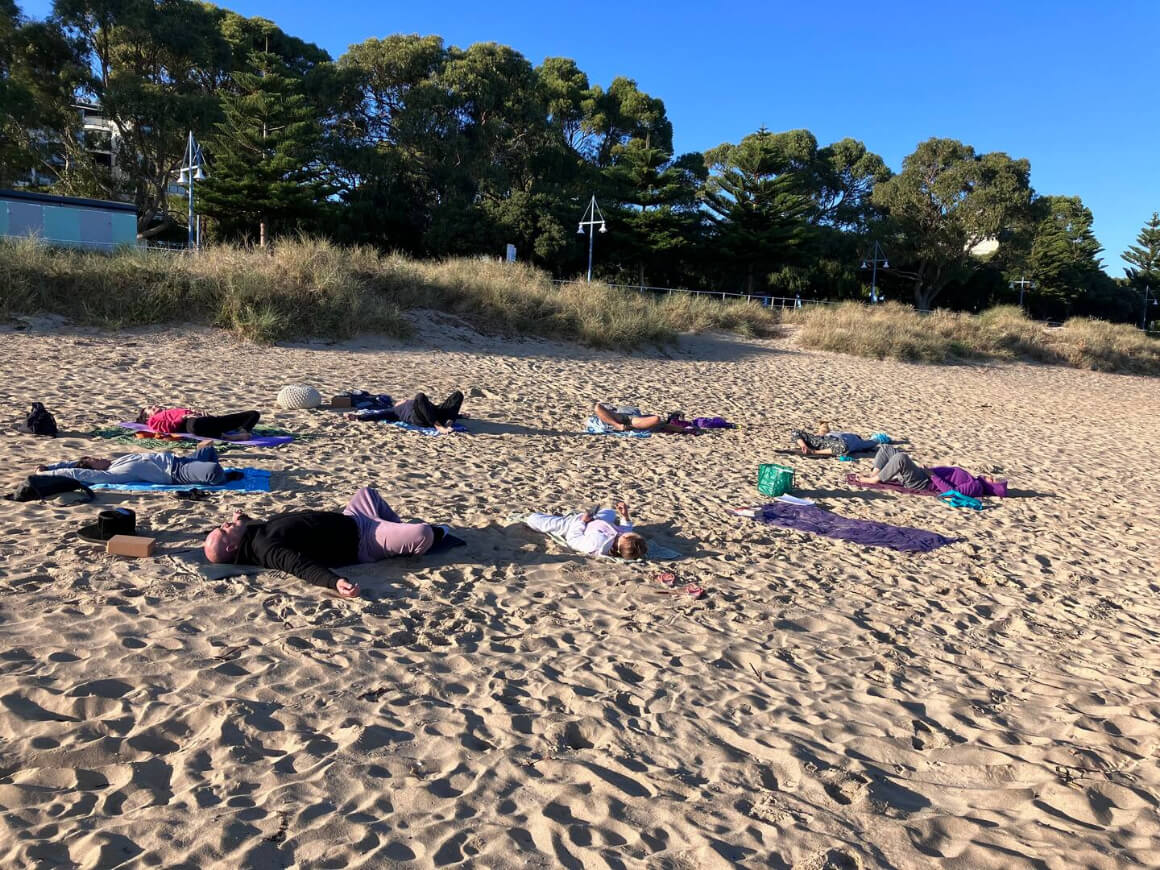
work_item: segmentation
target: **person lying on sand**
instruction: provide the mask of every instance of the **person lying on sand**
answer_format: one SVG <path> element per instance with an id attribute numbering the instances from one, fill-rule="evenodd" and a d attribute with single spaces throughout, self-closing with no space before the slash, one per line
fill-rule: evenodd
<path id="1" fill-rule="evenodd" d="M 695 433 L 696 429 L 689 424 L 677 423 L 677 419 L 683 421 L 683 415 L 679 412 L 673 412 L 665 416 L 642 414 L 639 408 L 627 406 L 616 406 L 603 402 L 596 402 L 594 409 L 594 414 L 600 422 L 617 431 L 663 431 L 679 433 Z"/>
<path id="2" fill-rule="evenodd" d="M 612 555 L 627 560 L 643 559 L 647 553 L 647 543 L 640 534 L 633 532 L 627 503 L 622 500 L 617 502 L 615 509 L 594 509 L 563 515 L 533 513 L 525 521 L 526 525 L 537 531 L 562 537 L 570 548 L 581 553 L 598 556 Z M 625 525 L 617 523 L 621 516 Z"/>
<path id="3" fill-rule="evenodd" d="M 906 453 L 890 445 L 880 445 L 874 459 L 874 472 L 868 476 L 858 476 L 857 480 L 863 483 L 888 483 L 895 482 L 908 489 L 945 492 L 953 489 L 967 496 L 977 498 L 983 496 L 1007 497 L 1007 481 L 974 475 L 962 468 L 950 466 L 925 468 L 919 465 Z"/>
<path id="4" fill-rule="evenodd" d="M 206 441 L 190 456 L 178 456 L 169 451 L 129 453 L 112 458 L 85 456 L 78 460 L 37 467 L 37 473 L 70 478 L 88 485 L 112 483 L 134 483 L 207 485 L 216 486 L 241 477 L 241 472 L 226 472 L 220 464 L 218 454 L 211 441 Z"/>
<path id="5" fill-rule="evenodd" d="M 386 409 L 370 409 L 351 412 L 345 415 L 349 419 L 363 421 L 376 421 L 401 422 L 426 428 L 434 428 L 447 435 L 454 431 L 453 427 L 456 420 L 462 416 L 460 412 L 464 396 L 461 391 L 454 391 L 440 405 L 435 405 L 424 392 L 418 392 L 412 399 L 396 404 Z"/>
<path id="6" fill-rule="evenodd" d="M 792 430 L 790 436 L 805 455 L 828 456 L 838 457 L 878 447 L 878 442 L 863 438 L 855 433 L 831 431 L 828 421 L 820 420 L 813 434 L 802 430 Z"/>
<path id="7" fill-rule="evenodd" d="M 260 419 L 259 411 L 247 411 L 215 416 L 198 409 L 180 408 L 165 408 L 156 404 L 141 409 L 135 421 L 146 426 L 150 431 L 162 434 L 191 434 L 199 437 L 226 440 L 249 440 L 252 436 L 252 431 Z"/>
<path id="8" fill-rule="evenodd" d="M 422 555 L 451 534 L 446 526 L 403 522 L 372 487 L 364 487 L 356 493 L 341 512 L 309 510 L 287 512 L 273 516 L 268 521 L 258 521 L 240 511 L 209 533 L 204 544 L 205 557 L 211 562 L 255 565 L 292 574 L 318 586 L 336 590 L 343 598 L 359 595 L 359 586 L 332 572 L 329 568 L 378 561 L 395 556 Z"/>

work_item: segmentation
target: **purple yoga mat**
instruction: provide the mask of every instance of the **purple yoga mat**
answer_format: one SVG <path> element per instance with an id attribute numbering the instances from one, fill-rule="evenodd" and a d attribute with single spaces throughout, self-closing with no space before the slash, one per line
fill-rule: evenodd
<path id="1" fill-rule="evenodd" d="M 950 538 L 925 530 L 845 517 L 823 510 L 815 505 L 804 506 L 779 502 L 763 505 L 754 519 L 768 525 L 808 532 L 861 544 L 865 546 L 882 547 L 904 552 L 928 552 L 961 539 Z"/>
<path id="2" fill-rule="evenodd" d="M 246 446 L 267 447 L 279 446 L 293 441 L 293 436 L 286 435 L 282 436 L 260 436 L 242 441 L 236 441 L 221 439 L 213 439 L 220 443 Z M 117 426 L 137 432 L 151 432 L 146 425 L 133 422 L 121 422 Z M 186 433 L 172 433 L 181 439 L 196 441 L 209 440 L 202 437 Z"/>
<path id="3" fill-rule="evenodd" d="M 919 490 L 907 488 L 897 483 L 865 483 L 858 480 L 856 474 L 851 473 L 847 475 L 846 479 L 847 483 L 862 488 L 882 490 L 905 494 L 936 496 L 941 493 L 933 489 L 927 489 Z"/>

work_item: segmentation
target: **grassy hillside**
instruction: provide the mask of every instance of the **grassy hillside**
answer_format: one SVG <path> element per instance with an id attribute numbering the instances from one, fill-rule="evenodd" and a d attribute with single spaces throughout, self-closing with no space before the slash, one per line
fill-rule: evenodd
<path id="1" fill-rule="evenodd" d="M 1131 326 L 1077 318 L 1053 329 L 1027 319 L 1017 307 L 998 307 L 977 315 L 938 311 L 925 316 L 895 302 L 877 306 L 849 303 L 835 306 L 818 306 L 795 313 L 793 319 L 802 325 L 797 340 L 807 347 L 881 359 L 886 358 L 938 363 L 966 359 L 1027 359 L 1093 370 L 1160 376 L 1160 343 Z"/>
<path id="2" fill-rule="evenodd" d="M 773 335 L 777 329 L 777 315 L 752 303 L 725 304 L 710 299 L 681 296 L 658 298 L 581 283 L 553 285 L 546 274 L 529 266 L 477 259 L 418 261 L 365 248 L 341 248 L 322 240 L 281 241 L 271 252 L 223 247 L 193 255 L 127 250 L 113 254 L 51 249 L 26 241 L 0 242 L 0 316 L 52 312 L 82 323 L 111 327 L 180 322 L 210 323 L 261 343 L 313 336 L 343 338 L 363 331 L 405 337 L 411 329 L 402 313 L 413 308 L 431 308 L 456 313 L 483 332 L 574 340 L 595 347 L 627 348 L 672 342 L 678 332 L 724 329 L 747 335 Z"/>

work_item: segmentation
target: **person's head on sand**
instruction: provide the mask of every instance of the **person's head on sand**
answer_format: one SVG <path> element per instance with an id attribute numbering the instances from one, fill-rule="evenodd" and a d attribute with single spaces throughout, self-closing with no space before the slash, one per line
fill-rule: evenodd
<path id="1" fill-rule="evenodd" d="M 222 524 L 209 533 L 205 540 L 203 550 L 208 561 L 212 563 L 225 563 L 235 561 L 240 544 L 249 518 L 239 511 L 234 514 L 233 519 Z"/>
<path id="2" fill-rule="evenodd" d="M 815 434 L 820 436 L 829 434 L 831 430 L 829 421 L 825 420 L 818 420 Z"/>
<path id="3" fill-rule="evenodd" d="M 149 418 L 163 409 L 162 406 L 156 405 L 151 405 L 141 408 L 135 421 L 140 424 L 144 424 L 148 422 Z"/>
<path id="4" fill-rule="evenodd" d="M 642 536 L 634 532 L 627 532 L 617 536 L 614 545 L 614 549 L 619 557 L 626 560 L 640 560 L 646 556 L 648 548 L 647 543 Z"/>

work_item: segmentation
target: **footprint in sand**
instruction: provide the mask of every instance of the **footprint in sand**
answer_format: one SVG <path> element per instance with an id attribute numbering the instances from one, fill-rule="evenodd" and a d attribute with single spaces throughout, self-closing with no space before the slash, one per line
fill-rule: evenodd
<path id="1" fill-rule="evenodd" d="M 920 720 L 912 720 L 912 727 L 914 732 L 911 741 L 914 748 L 921 751 L 946 747 L 951 743 L 944 734 L 933 731 L 930 727 Z"/>
<path id="2" fill-rule="evenodd" d="M 861 800 L 865 797 L 869 790 L 870 780 L 863 775 L 853 772 L 839 769 L 827 773 L 823 778 L 823 785 L 826 792 L 833 800 L 842 805 L 849 805 Z"/>

